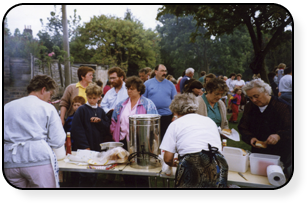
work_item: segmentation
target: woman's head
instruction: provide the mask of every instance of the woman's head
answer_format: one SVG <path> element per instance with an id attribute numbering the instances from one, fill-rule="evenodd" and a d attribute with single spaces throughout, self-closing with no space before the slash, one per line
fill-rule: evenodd
<path id="1" fill-rule="evenodd" d="M 135 76 L 130 76 L 132 77 L 128 77 L 126 80 L 125 87 L 126 85 L 127 90 L 131 89 L 133 89 L 131 90 L 136 89 L 138 93 L 139 91 L 139 96 L 141 96 L 145 91 L 145 85 L 144 85 L 142 80 L 139 77 Z"/>
<path id="2" fill-rule="evenodd" d="M 205 77 L 205 81 L 204 79 L 205 84 L 211 80 L 212 79 L 216 78 L 215 74 L 211 73 L 207 74 Z"/>
<path id="3" fill-rule="evenodd" d="M 174 113 L 181 115 L 183 115 L 196 112 L 198 108 L 198 101 L 194 94 L 190 93 L 184 94 L 177 94 L 174 98 L 169 107 L 170 110 Z"/>
<path id="4" fill-rule="evenodd" d="M 281 62 L 278 66 L 278 69 L 285 69 L 286 68 L 286 64 L 282 63 Z"/>
<path id="5" fill-rule="evenodd" d="M 56 89 L 57 85 L 55 81 L 50 77 L 46 75 L 37 75 L 32 79 L 27 87 L 27 91 L 30 95 L 31 92 L 36 92 L 42 90 L 45 86 L 46 91 L 54 91 Z"/>
<path id="6" fill-rule="evenodd" d="M 89 81 L 87 81 L 88 83 L 92 82 L 93 75 L 95 72 L 96 71 L 92 68 L 87 66 L 81 66 L 80 68 L 79 66 L 77 73 L 79 81 L 83 81 L 81 80 L 86 79 L 86 76 L 89 72 L 93 74 L 92 75 L 91 82 L 89 77 L 89 79 L 88 79 Z"/>
<path id="7" fill-rule="evenodd" d="M 238 81 L 239 80 L 240 81 L 242 77 L 242 75 L 240 74 L 237 74 L 236 76 Z"/>
<path id="8" fill-rule="evenodd" d="M 210 93 L 210 94 L 214 92 L 215 91 L 220 90 L 218 91 L 223 91 L 223 95 L 224 94 L 229 91 L 227 84 L 226 86 L 226 82 L 217 78 L 214 78 L 212 79 L 208 82 L 205 84 L 205 89 L 208 94 Z"/>
<path id="9" fill-rule="evenodd" d="M 256 79 L 249 82 L 242 87 L 242 89 L 245 95 L 256 105 L 260 107 L 267 105 L 270 99 L 270 95 L 272 91 L 271 87 L 261 79 Z"/>
<path id="10" fill-rule="evenodd" d="M 203 92 L 202 91 L 203 86 L 201 82 L 195 79 L 191 79 L 186 81 L 188 81 L 188 82 L 184 87 L 184 93 L 192 93 L 197 96 L 202 95 Z"/>

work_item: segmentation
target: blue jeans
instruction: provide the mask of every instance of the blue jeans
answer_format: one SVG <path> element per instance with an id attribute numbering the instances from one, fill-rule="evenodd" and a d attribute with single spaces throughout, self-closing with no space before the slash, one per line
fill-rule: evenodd
<path id="1" fill-rule="evenodd" d="M 286 101 L 287 102 L 292 106 L 292 92 L 282 92 L 280 98 Z"/>

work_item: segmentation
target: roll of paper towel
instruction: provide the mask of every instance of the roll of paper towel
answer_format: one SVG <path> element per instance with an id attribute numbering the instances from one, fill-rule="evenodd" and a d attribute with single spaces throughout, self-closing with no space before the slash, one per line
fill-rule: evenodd
<path id="1" fill-rule="evenodd" d="M 62 147 L 58 148 L 57 149 L 53 148 L 52 149 L 54 152 L 56 156 L 57 160 L 61 160 L 65 158 L 66 157 L 66 153 L 64 145 Z"/>
<path id="2" fill-rule="evenodd" d="M 277 165 L 269 165 L 267 168 L 267 176 L 270 183 L 271 184 L 275 186 L 279 186 L 283 185 L 286 181 L 286 179 L 281 167 Z"/>

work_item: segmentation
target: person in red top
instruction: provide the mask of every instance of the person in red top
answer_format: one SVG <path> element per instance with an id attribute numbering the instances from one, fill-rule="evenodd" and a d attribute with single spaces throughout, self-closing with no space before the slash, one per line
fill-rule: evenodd
<path id="1" fill-rule="evenodd" d="M 234 91 L 233 92 L 235 93 L 234 96 L 230 98 L 229 103 L 231 103 L 232 115 L 229 120 L 229 122 L 236 123 L 237 123 L 238 113 L 238 108 L 240 104 L 241 100 L 241 96 L 242 90 L 239 88 L 234 88 Z"/>
<path id="2" fill-rule="evenodd" d="M 103 89 L 103 95 L 105 95 L 112 87 L 111 83 L 109 82 L 111 81 L 107 81 L 107 83 L 105 87 Z"/>

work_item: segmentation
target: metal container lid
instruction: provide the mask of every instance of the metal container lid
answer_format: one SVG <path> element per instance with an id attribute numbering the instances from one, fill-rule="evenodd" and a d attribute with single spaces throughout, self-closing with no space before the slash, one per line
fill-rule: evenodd
<path id="1" fill-rule="evenodd" d="M 137 119 L 143 120 L 147 120 L 160 119 L 161 117 L 161 115 L 157 114 L 134 114 L 136 115 L 131 115 L 130 114 L 129 119 L 136 120 L 134 119 L 139 120 Z"/>

